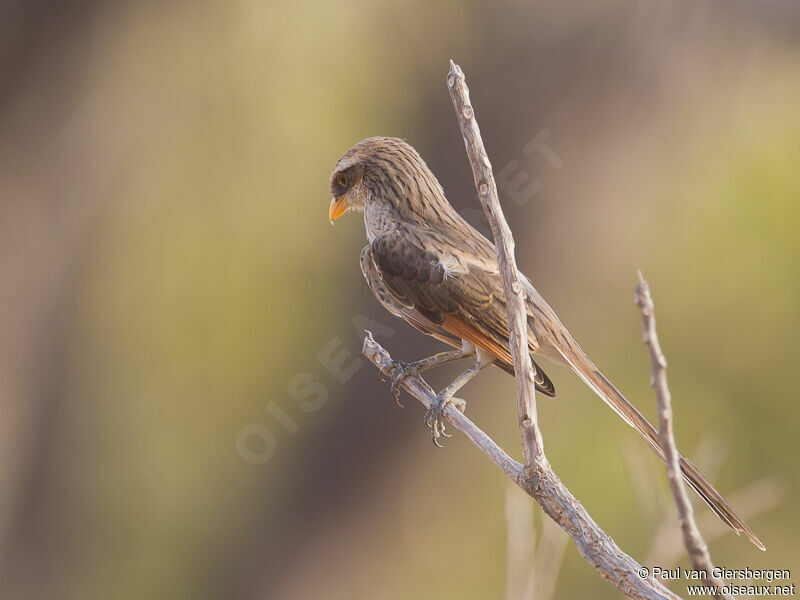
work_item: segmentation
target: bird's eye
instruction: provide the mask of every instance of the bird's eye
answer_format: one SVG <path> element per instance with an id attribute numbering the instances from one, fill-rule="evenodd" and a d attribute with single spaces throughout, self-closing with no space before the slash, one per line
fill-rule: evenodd
<path id="1" fill-rule="evenodd" d="M 339 185 L 343 187 L 347 187 L 347 178 L 343 173 L 342 175 L 341 173 L 337 175 L 336 180 Z"/>

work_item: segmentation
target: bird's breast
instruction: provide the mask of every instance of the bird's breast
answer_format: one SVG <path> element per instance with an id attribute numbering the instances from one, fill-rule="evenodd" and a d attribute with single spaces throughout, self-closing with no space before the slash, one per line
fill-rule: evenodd
<path id="1" fill-rule="evenodd" d="M 367 237 L 370 242 L 376 238 L 395 229 L 397 225 L 397 218 L 393 215 L 391 207 L 384 203 L 377 201 L 367 202 L 364 212 L 364 219 Z"/>

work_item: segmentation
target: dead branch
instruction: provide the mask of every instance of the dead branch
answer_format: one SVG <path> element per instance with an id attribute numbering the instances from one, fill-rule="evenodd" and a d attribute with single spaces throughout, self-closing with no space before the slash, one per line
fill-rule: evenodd
<path id="1" fill-rule="evenodd" d="M 631 598 L 644 599 L 674 599 L 678 597 L 652 577 L 641 578 L 639 574 L 643 567 L 620 549 L 609 535 L 602 530 L 552 470 L 549 464 L 541 465 L 536 480 L 525 478 L 523 466 L 512 458 L 466 416 L 452 405 L 447 405 L 443 413 L 452 424 L 466 435 L 468 439 L 505 473 L 513 481 L 534 498 L 548 516 L 554 520 L 573 539 L 580 554 L 606 579 Z M 364 356 L 376 366 L 388 377 L 391 373 L 393 361 L 389 353 L 374 340 L 371 333 L 367 332 L 362 351 Z M 400 381 L 401 387 L 428 408 L 435 399 L 435 395 L 425 383 L 416 377 L 408 376 Z"/>
<path id="2" fill-rule="evenodd" d="M 616 561 L 636 563 L 616 546 L 611 538 L 598 527 L 553 472 L 546 458 L 538 422 L 535 398 L 534 371 L 528 345 L 527 310 L 514 255 L 515 244 L 500 204 L 493 172 L 480 132 L 462 69 L 451 60 L 446 80 L 466 149 L 479 199 L 491 228 L 497 252 L 499 267 L 504 287 L 509 328 L 509 346 L 515 370 L 518 418 L 522 441 L 522 452 L 524 461 L 525 489 L 560 526 L 572 536 L 581 552 L 603 575 L 626 593 L 631 594 L 650 581 L 639 578 L 639 567 L 628 564 L 626 573 Z M 565 519 L 564 509 L 568 506 L 574 509 L 573 519 Z M 586 544 L 589 539 L 604 542 L 599 546 Z M 646 592 L 657 592 L 653 587 Z"/>
<path id="3" fill-rule="evenodd" d="M 517 406 L 526 476 L 532 479 L 536 477 L 536 465 L 547 464 L 538 423 L 535 396 L 534 372 L 528 344 L 527 310 L 514 254 L 514 241 L 500 205 L 493 172 L 470 101 L 463 71 L 451 59 L 447 82 L 473 174 L 475 187 L 491 228 L 497 251 L 498 263 L 504 286 L 509 330 L 509 346 L 514 365 L 517 396 Z"/>
<path id="4" fill-rule="evenodd" d="M 641 312 L 643 323 L 643 340 L 648 348 L 651 364 L 651 386 L 654 390 L 658 406 L 659 437 L 664 456 L 669 483 L 676 505 L 684 542 L 693 568 L 705 572 L 707 576 L 704 580 L 708 586 L 714 586 L 717 590 L 716 598 L 731 598 L 721 592 L 724 583 L 712 575 L 714 568 L 707 546 L 701 535 L 694 518 L 694 512 L 681 475 L 680 464 L 680 456 L 675 443 L 672 424 L 673 416 L 671 405 L 671 396 L 668 388 L 666 373 L 667 361 L 661 349 L 656 328 L 653 303 L 648 284 L 639 270 L 638 275 L 639 283 L 636 289 L 636 303 Z"/>

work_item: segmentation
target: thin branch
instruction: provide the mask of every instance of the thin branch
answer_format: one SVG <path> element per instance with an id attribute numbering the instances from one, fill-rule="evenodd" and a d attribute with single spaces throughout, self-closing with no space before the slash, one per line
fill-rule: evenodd
<path id="1" fill-rule="evenodd" d="M 493 234 L 505 294 L 509 334 L 509 347 L 514 366 L 517 397 L 517 407 L 524 463 L 525 490 L 537 500 L 545 511 L 572 536 L 584 556 L 600 571 L 623 590 L 633 582 L 638 585 L 643 583 L 636 570 L 629 570 L 621 577 L 618 567 L 613 571 L 603 570 L 614 557 L 611 546 L 602 549 L 609 553 L 597 553 L 598 546 L 589 549 L 585 542 L 592 537 L 584 527 L 590 523 L 595 529 L 592 533 L 598 541 L 612 544 L 619 554 L 632 562 L 592 520 L 553 472 L 546 458 L 536 410 L 535 389 L 535 373 L 530 355 L 525 297 L 516 264 L 514 253 L 515 244 L 502 210 L 492 169 L 469 96 L 469 92 L 462 69 L 451 60 L 446 80 L 466 149 L 479 199 L 485 212 Z M 575 520 L 564 519 L 566 506 L 581 508 L 575 514 Z"/>
<path id="2" fill-rule="evenodd" d="M 657 522 L 648 553 L 643 561 L 644 565 L 658 565 L 664 568 L 675 567 L 686 553 L 681 528 L 674 528 L 674 501 L 670 490 L 664 496 L 659 488 L 659 474 L 650 467 L 651 456 L 645 456 L 631 442 L 626 444 L 622 451 L 626 464 L 626 469 L 639 506 L 649 522 Z M 735 506 L 741 518 L 748 521 L 780 505 L 785 499 L 787 488 L 785 481 L 772 477 L 766 477 L 755 481 L 729 495 L 730 504 Z M 706 434 L 693 452 L 695 466 L 711 481 L 726 459 L 728 444 L 715 434 Z M 735 532 L 725 524 L 710 510 L 696 515 L 697 525 L 708 545 Z M 698 506 L 696 500 L 690 497 L 694 506 Z"/>
<path id="3" fill-rule="evenodd" d="M 462 69 L 451 60 L 447 84 L 458 120 L 473 174 L 475 187 L 491 228 L 497 251 L 498 262 L 504 286 L 509 332 L 509 346 L 514 366 L 517 396 L 517 406 L 526 476 L 531 479 L 537 476 L 537 466 L 547 464 L 537 418 L 534 377 L 535 373 L 530 356 L 525 298 L 520 281 L 514 254 L 514 241 L 500 205 L 492 168 L 483 143 L 473 109 L 470 103 L 469 92 Z"/>
<path id="4" fill-rule="evenodd" d="M 619 548 L 610 536 L 598 526 L 580 503 L 563 484 L 547 463 L 539 466 L 539 471 L 535 481 L 525 477 L 523 466 L 514 460 L 487 435 L 462 413 L 451 405 L 447 405 L 443 413 L 455 427 L 464 433 L 473 444 L 486 455 L 513 481 L 537 501 L 547 515 L 572 537 L 580 554 L 605 578 L 631 598 L 644 599 L 674 599 L 678 597 L 652 577 L 640 578 L 643 567 Z M 390 375 L 393 362 L 390 354 L 374 340 L 368 331 L 364 341 L 363 354 L 386 375 Z M 401 387 L 428 408 L 436 397 L 419 378 L 408 376 L 400 381 Z"/>
<path id="5" fill-rule="evenodd" d="M 736 506 L 741 517 L 747 519 L 758 516 L 781 504 L 785 499 L 787 488 L 785 482 L 769 477 L 754 482 L 730 495 L 730 501 Z M 644 564 L 659 565 L 666 568 L 677 564 L 685 551 L 681 532 L 675 530 L 671 515 L 669 519 L 664 518 L 657 528 Z M 698 517 L 698 528 L 706 532 L 705 538 L 709 543 L 732 534 L 734 531 L 721 522 L 715 514 L 707 512 Z"/>
<path id="6" fill-rule="evenodd" d="M 654 313 L 654 306 L 647 281 L 639 270 L 638 275 L 639 283 L 636 289 L 636 303 L 641 312 L 643 323 L 643 340 L 648 347 L 651 363 L 651 384 L 656 396 L 658 407 L 659 439 L 664 453 L 667 473 L 671 490 L 676 504 L 684 541 L 693 569 L 704 571 L 707 576 L 704 580 L 706 584 L 717 589 L 716 598 L 730 598 L 721 592 L 724 583 L 712 575 L 714 568 L 707 546 L 696 525 L 692 506 L 681 476 L 680 457 L 675 444 L 672 422 L 671 396 L 668 388 L 666 372 L 667 362 L 659 344 Z"/>
<path id="7" fill-rule="evenodd" d="M 485 454 L 515 483 L 524 489 L 524 474 L 522 465 L 513 459 L 486 434 L 462 413 L 451 404 L 447 404 L 444 410 L 444 414 L 455 427 L 465 433 L 472 443 Z M 376 366 L 387 376 L 391 376 L 392 364 L 392 359 L 388 352 L 374 340 L 370 331 L 366 331 L 362 352 L 365 357 Z M 428 386 L 418 378 L 409 376 L 402 379 L 400 384 L 403 389 L 421 402 L 428 409 L 435 398 Z"/>

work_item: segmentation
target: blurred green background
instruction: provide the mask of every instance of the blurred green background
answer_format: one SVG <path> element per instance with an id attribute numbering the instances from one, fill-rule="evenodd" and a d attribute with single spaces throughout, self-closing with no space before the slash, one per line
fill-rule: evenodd
<path id="1" fill-rule="evenodd" d="M 328 225 L 329 174 L 339 154 L 371 134 L 406 137 L 421 152 L 458 209 L 485 231 L 444 80 L 450 57 L 463 66 L 517 244 L 519 263 L 606 375 L 651 417 L 654 405 L 633 291 L 637 267 L 651 282 L 672 388 L 678 445 L 709 467 L 722 493 L 734 497 L 769 550 L 765 554 L 720 529 L 702 505 L 697 507 L 716 562 L 729 567 L 799 568 L 797 392 L 800 219 L 800 6 L 793 2 L 448 2 L 125 2 L 0 1 L 0 594 L 4 598 L 500 598 L 508 587 L 507 481 L 459 434 L 440 451 L 431 445 L 420 405 L 407 397 L 399 410 L 373 368 L 360 360 L 361 330 L 367 325 L 396 358 L 415 359 L 439 347 L 383 312 L 364 284 L 357 262 L 365 231 L 356 215 Z M 640 562 L 665 550 L 656 537 L 661 523 L 676 532 L 662 467 L 629 429 L 569 372 L 550 366 L 560 398 L 540 400 L 540 419 L 548 455 L 557 472 L 604 529 Z M 515 456 L 520 455 L 512 379 L 497 370 L 464 389 L 470 416 Z M 554 597 L 619 598 L 568 543 L 556 571 Z M 530 502 L 523 510 L 541 530 L 541 511 Z M 438 386 L 452 370 L 430 376 Z"/>

